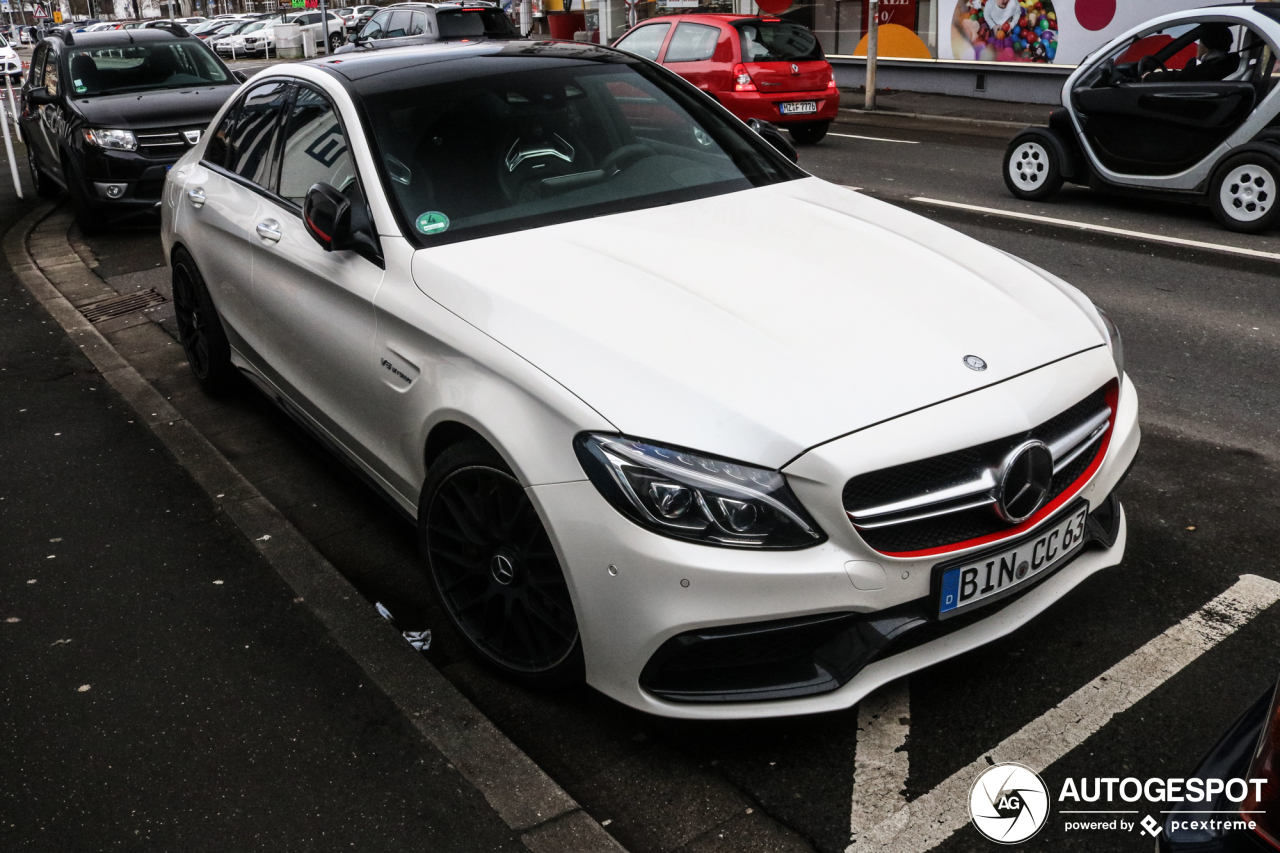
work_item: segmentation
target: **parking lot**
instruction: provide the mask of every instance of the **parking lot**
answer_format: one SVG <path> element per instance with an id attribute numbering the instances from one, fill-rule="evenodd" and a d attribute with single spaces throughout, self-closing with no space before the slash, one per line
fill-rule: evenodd
<path id="1" fill-rule="evenodd" d="M 819 146 L 801 149 L 801 165 L 814 174 L 924 213 L 1056 273 L 1079 287 L 1114 317 L 1124 331 L 1129 372 L 1141 395 L 1144 438 L 1139 462 L 1122 490 L 1130 537 L 1125 562 L 1090 579 L 1032 623 L 1001 641 L 925 670 L 842 713 L 750 723 L 690 723 L 657 719 L 626 709 L 584 687 L 559 694 L 528 691 L 496 678 L 467 655 L 434 601 L 417 551 L 415 532 L 331 456 L 248 386 L 227 400 L 213 402 L 194 388 L 179 347 L 144 330 L 174 332 L 170 303 L 100 322 L 98 328 L 368 599 L 386 605 L 402 628 L 435 632 L 427 659 L 630 851 L 847 849 L 972 850 L 989 848 L 944 795 L 985 756 L 1042 764 L 1051 791 L 1069 776 L 1184 776 L 1227 724 L 1276 678 L 1280 617 L 1272 584 L 1241 581 L 1243 575 L 1280 582 L 1273 544 L 1280 533 L 1280 496 L 1275 487 L 1280 448 L 1280 386 L 1273 377 L 1280 349 L 1280 296 L 1275 287 L 1280 239 L 1227 234 L 1201 209 L 1150 205 L 1070 189 L 1046 205 L 1015 202 L 1003 191 L 998 168 L 1009 129 L 849 114 Z M 41 241 L 62 235 L 107 287 L 122 293 L 152 290 L 172 296 L 155 229 L 137 226 L 86 239 L 63 219 L 37 230 Z M 1053 819 L 1028 850 L 1146 850 L 1151 842 L 1135 834 L 1106 836 L 1065 834 Z M 1218 626 L 1191 652 L 1170 657 L 1157 638 L 1190 617 Z M 1097 690 L 1107 679 L 1133 682 L 1120 692 Z M 1063 715 L 1085 697 L 1090 714 Z M 769 270 L 770 277 L 785 289 L 786 270 Z M 850 256 L 847 275 L 859 275 L 858 257 Z M 914 829 L 900 834 L 903 807 Z M 1151 660 L 1173 662 L 1153 675 Z"/>

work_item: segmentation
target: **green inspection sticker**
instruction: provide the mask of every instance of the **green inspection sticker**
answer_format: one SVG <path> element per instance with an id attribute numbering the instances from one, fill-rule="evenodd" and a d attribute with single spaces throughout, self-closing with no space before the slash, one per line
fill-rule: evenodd
<path id="1" fill-rule="evenodd" d="M 417 230 L 424 235 L 431 235 L 441 233 L 448 229 L 450 222 L 449 218 L 443 213 L 436 211 L 430 211 L 420 215 L 416 221 Z"/>

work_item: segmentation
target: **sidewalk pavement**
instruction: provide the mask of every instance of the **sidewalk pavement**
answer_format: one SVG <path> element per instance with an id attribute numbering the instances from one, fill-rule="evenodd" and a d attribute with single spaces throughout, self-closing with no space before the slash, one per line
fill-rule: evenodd
<path id="1" fill-rule="evenodd" d="M 97 371 L 0 258 L 0 660 L 0 850 L 363 850 L 502 851 L 523 849 L 519 837 L 369 678 Z M 16 199 L 0 155 L 0 232 L 6 231 L 35 205 Z"/>

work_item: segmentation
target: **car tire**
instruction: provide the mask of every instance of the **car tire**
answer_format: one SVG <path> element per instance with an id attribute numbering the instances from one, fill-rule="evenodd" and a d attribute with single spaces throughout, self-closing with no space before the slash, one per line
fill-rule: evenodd
<path id="1" fill-rule="evenodd" d="M 60 187 L 40 168 L 33 151 L 33 146 L 27 145 L 27 151 L 29 166 L 36 195 L 40 198 L 49 199 L 56 197 L 60 191 Z"/>
<path id="2" fill-rule="evenodd" d="M 238 372 L 232 362 L 229 342 L 209 292 L 192 256 L 183 248 L 174 252 L 172 282 L 175 312 L 179 333 L 179 339 L 192 371 L 200 385 L 212 395 L 221 395 L 233 389 L 238 378 Z"/>
<path id="3" fill-rule="evenodd" d="M 1063 183 L 1061 155 L 1056 145 L 1040 134 L 1023 133 L 1013 139 L 1007 147 L 1003 162 L 1003 175 L 1006 186 L 1016 198 L 1027 200 L 1040 200 L 1050 197 L 1060 189 Z"/>
<path id="4" fill-rule="evenodd" d="M 341 33 L 335 32 L 329 36 L 329 46 L 327 52 L 331 55 L 340 47 L 344 44 L 344 39 Z"/>
<path id="5" fill-rule="evenodd" d="M 816 144 L 824 138 L 828 131 L 830 125 L 830 121 L 818 121 L 793 125 L 787 128 L 792 139 L 796 144 L 805 145 Z"/>
<path id="6" fill-rule="evenodd" d="M 1279 201 L 1277 180 L 1280 180 L 1280 161 L 1263 151 L 1251 150 L 1228 156 L 1218 167 L 1210 184 L 1208 199 L 1215 216 L 1222 225 L 1232 231 L 1247 233 L 1260 233 L 1275 225 Z"/>
<path id="7" fill-rule="evenodd" d="M 419 503 L 419 542 L 439 601 L 457 631 L 480 659 L 510 679 L 533 687 L 552 687 L 580 682 L 584 676 L 582 645 L 567 583 L 544 525 L 527 493 L 496 450 L 477 438 L 450 446 L 430 465 Z"/>

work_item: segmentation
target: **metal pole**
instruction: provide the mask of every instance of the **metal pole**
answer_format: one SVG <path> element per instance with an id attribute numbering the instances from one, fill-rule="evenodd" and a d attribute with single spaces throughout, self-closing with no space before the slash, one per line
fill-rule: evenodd
<path id="1" fill-rule="evenodd" d="M 533 26 L 532 15 L 532 5 L 531 0 L 521 0 L 520 7 L 520 30 L 523 37 L 527 37 L 531 31 Z"/>
<path id="2" fill-rule="evenodd" d="M 867 52 L 864 105 L 864 109 L 870 111 L 876 109 L 876 69 L 878 54 L 878 24 L 879 0 L 869 0 Z"/>
<path id="3" fill-rule="evenodd" d="M 324 43 L 324 49 L 327 56 L 330 52 L 329 39 L 329 32 L 327 16 L 327 8 L 325 0 L 320 0 L 320 8 L 322 28 Z"/>
<path id="4" fill-rule="evenodd" d="M 11 79 L 6 75 L 5 80 L 10 108 L 10 113 L 13 117 L 14 126 L 16 135 L 20 141 L 24 141 L 20 127 L 17 122 L 18 113 L 12 87 Z"/>
<path id="5" fill-rule="evenodd" d="M 7 107 L 0 100 L 0 113 L 4 113 L 0 118 L 0 125 L 3 125 L 3 135 L 6 152 L 9 162 L 11 175 L 17 197 L 22 200 L 23 194 L 13 146 L 9 130 L 9 119 Z"/>

